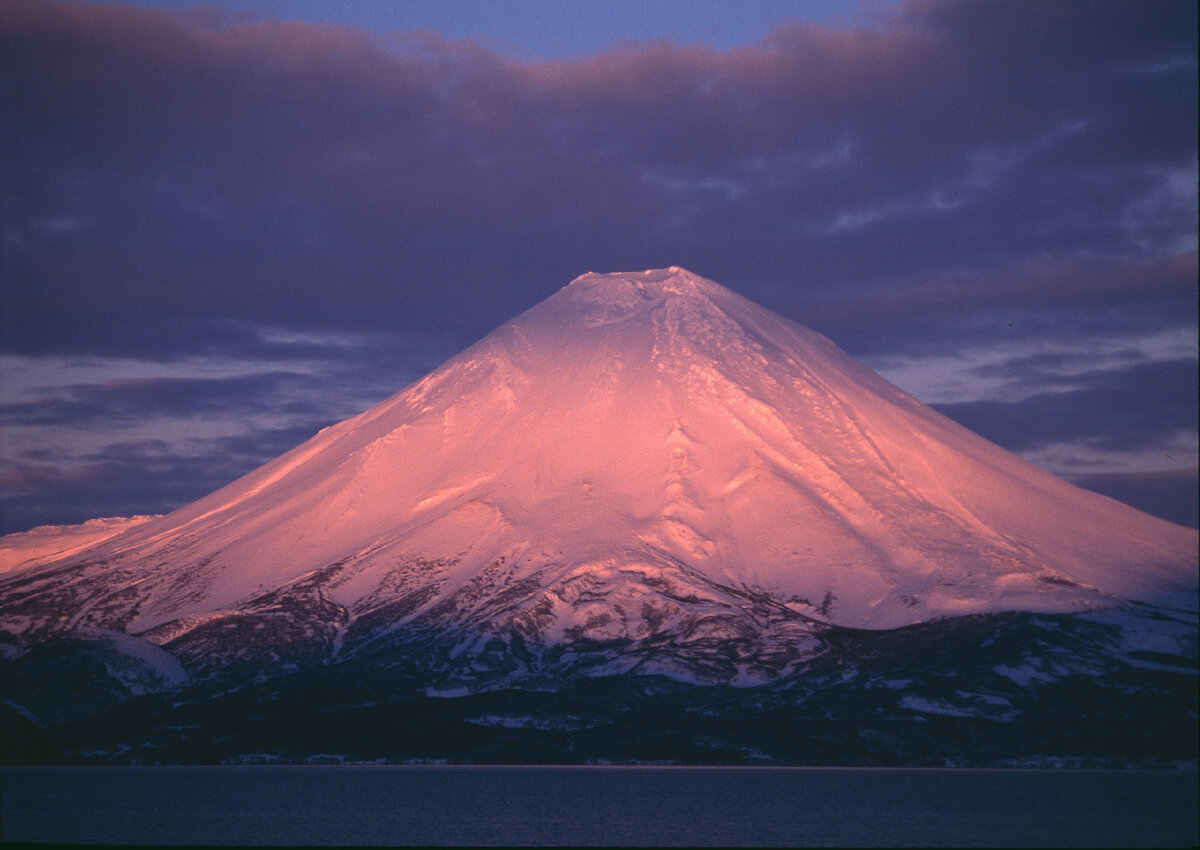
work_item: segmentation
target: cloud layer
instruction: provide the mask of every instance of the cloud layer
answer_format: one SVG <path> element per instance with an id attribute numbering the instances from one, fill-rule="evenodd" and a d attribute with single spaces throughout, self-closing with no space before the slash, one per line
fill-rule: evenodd
<path id="1" fill-rule="evenodd" d="M 4 389 L 4 466 L 24 482 L 6 504 L 4 529 L 127 509 L 130 500 L 105 502 L 103 482 L 119 474 L 143 511 L 173 507 L 278 452 L 284 442 L 380 398 L 583 272 L 684 265 L 824 333 L 871 365 L 944 362 L 969 348 L 1010 351 L 1010 360 L 991 365 L 1032 382 L 1020 399 L 984 395 L 989 379 L 964 362 L 955 399 L 938 398 L 944 410 L 1015 451 L 1063 445 L 1057 472 L 1149 472 L 1148 447 L 1169 443 L 1177 455 L 1161 467 L 1195 468 L 1195 357 L 1143 345 L 1153 333 L 1196 338 L 1197 20 L 1193 3 L 913 2 L 868 27 L 841 30 L 782 22 L 763 42 L 725 51 L 655 41 L 559 61 L 521 61 L 430 33 L 375 34 L 344 28 L 41 0 L 0 7 L 4 126 L 3 337 L 8 363 L 109 363 L 88 385 L 71 384 L 70 369 L 44 365 L 45 383 Z M 199 358 L 248 364 L 236 377 L 130 382 L 131 363 L 190 363 Z M 154 423 L 183 436 L 183 421 L 204 421 L 192 454 L 207 471 L 157 470 Z M 1028 360 L 1063 342 L 1104 368 L 1072 368 L 1070 386 Z M 85 430 L 89 446 L 112 434 L 106 452 L 85 458 L 69 446 L 72 426 Z M 244 452 L 201 442 L 216 429 L 260 446 Z M 318 384 L 335 379 L 360 385 L 352 398 L 322 399 Z M 339 336 L 378 345 L 383 368 Z M 38 444 L 35 431 L 53 426 L 66 442 Z M 126 441 L 124 417 L 137 417 L 146 428 Z M 1112 345 L 1129 351 L 1123 365 L 1111 362 Z"/>

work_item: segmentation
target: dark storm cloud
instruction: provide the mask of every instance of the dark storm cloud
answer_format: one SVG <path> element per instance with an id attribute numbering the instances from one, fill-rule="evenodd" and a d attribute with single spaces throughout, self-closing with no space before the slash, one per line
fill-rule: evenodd
<path id="1" fill-rule="evenodd" d="M 27 350 L 62 349 L 156 316 L 233 317 L 315 326 L 418 327 L 429 322 L 465 337 L 479 334 L 580 272 L 681 262 L 723 281 L 781 286 L 772 300 L 796 313 L 810 293 L 835 301 L 846 284 L 872 284 L 917 297 L 912 310 L 960 309 L 978 291 L 983 306 L 1021 302 L 1050 266 L 1087 262 L 1102 245 L 1108 277 L 1136 277 L 1139 268 L 1189 262 L 1187 173 L 1195 161 L 1195 12 L 1186 4 L 916 4 L 879 31 L 834 31 L 784 24 L 763 43 L 725 52 L 660 43 L 625 47 L 584 59 L 521 63 L 431 35 L 375 39 L 354 30 L 279 23 L 251 24 L 88 4 L 38 4 L 8 6 L 4 29 L 12 169 L 5 255 L 13 285 L 7 306 L 22 318 L 9 344 Z M 1179 294 L 1179 279 L 1168 269 L 1125 290 L 1134 299 Z M 160 339 L 135 339 L 139 352 L 194 343 L 169 333 Z M 1074 277 L 1075 300 L 1105 294 Z M 949 270 L 959 272 L 949 290 L 932 292 Z"/>
<path id="2" fill-rule="evenodd" d="M 788 312 L 805 324 L 824 329 L 840 344 L 857 355 L 897 352 L 928 353 L 949 351 L 990 338 L 995 341 L 1079 338 L 1118 333 L 1144 333 L 1155 328 L 1195 328 L 1197 256 L 1193 251 L 1161 258 L 1064 258 L 1025 260 L 997 270 L 952 271 L 922 278 L 851 283 L 802 296 Z"/>
<path id="3" fill-rule="evenodd" d="M 1162 466 L 1169 466 L 1176 435 L 1181 432 L 1195 432 L 1200 425 L 1195 394 L 1180 394 L 1178 387 L 1198 384 L 1196 360 L 1175 360 L 1138 364 L 1127 368 L 1098 370 L 1034 381 L 1030 377 L 1039 370 L 1025 363 L 1010 371 L 1015 381 L 1029 385 L 1066 383 L 1070 386 L 1032 394 L 1015 401 L 981 401 L 933 405 L 939 410 L 972 430 L 1012 450 L 1033 449 L 1057 443 L 1075 443 L 1097 449 L 1129 452 L 1162 450 Z"/>
<path id="4" fill-rule="evenodd" d="M 303 335 L 270 329 L 224 336 L 236 342 L 222 350 L 223 357 L 167 363 L 165 370 L 223 372 L 216 375 L 125 376 L 98 381 L 45 383 L 73 368 L 91 374 L 122 370 L 122 365 L 106 366 L 106 360 L 78 359 L 23 379 L 21 388 L 11 377 L 6 400 L 0 402 L 0 428 L 70 427 L 112 428 L 165 419 L 245 419 L 255 416 L 290 418 L 305 417 L 324 426 L 336 415 L 346 417 L 390 394 L 435 366 L 443 356 L 435 345 L 417 349 L 410 340 L 382 335 Z"/>
<path id="5" fill-rule="evenodd" d="M 1076 484 L 1132 505 L 1146 512 L 1192 528 L 1200 527 L 1200 478 L 1195 470 L 1181 470 L 1147 472 L 1083 474 L 1069 476 L 1069 480 Z"/>
<path id="6" fill-rule="evenodd" d="M 78 457 L 49 452 L 6 467 L 0 474 L 0 534 L 23 530 L 39 525 L 81 522 L 94 517 L 162 513 L 178 508 L 215 490 L 295 446 L 313 433 L 307 426 L 262 431 L 242 437 L 194 440 L 186 452 L 163 440 L 114 443 Z"/>
<path id="7" fill-rule="evenodd" d="M 180 361 L 196 355 L 300 359 L 263 342 L 262 328 L 389 335 L 413 345 L 436 339 L 439 352 L 382 357 L 317 344 L 315 380 L 338 380 L 366 367 L 375 383 L 398 388 L 441 359 L 584 272 L 684 265 L 828 335 L 854 355 L 910 354 L 1046 336 L 1084 338 L 1121 329 L 1196 327 L 1197 10 L 1187 2 L 912 2 L 873 27 L 846 30 L 782 23 L 762 42 L 726 51 L 661 42 L 629 44 L 588 57 L 525 62 L 427 32 L 374 35 L 346 28 L 41 0 L 0 6 L 0 60 L 3 64 L 3 347 L 22 355 L 97 355 Z M 11 411 L 27 419 L 205 413 L 224 395 L 236 408 L 308 403 L 310 385 L 276 362 L 251 377 L 166 382 L 157 401 L 148 384 L 81 388 L 56 394 L 58 409 Z M 1122 420 L 1125 386 L 1097 384 L 1027 404 L 1024 413 L 1057 417 L 1073 402 L 1101 423 L 1113 423 L 1110 443 L 1150 442 L 1161 428 L 1148 417 Z M 992 431 L 1010 448 L 1035 445 L 1056 427 L 1021 418 L 999 403 Z M 1191 396 L 1179 369 L 1146 373 L 1150 394 Z M 982 421 L 982 409 L 961 407 L 958 414 Z"/>
<path id="8" fill-rule="evenodd" d="M 0 406 L 0 421 L 22 426 L 45 426 L 87 422 L 98 425 L 126 424 L 157 416 L 190 417 L 215 413 L 226 414 L 232 405 L 247 413 L 278 412 L 278 408 L 268 401 L 275 397 L 295 397 L 298 390 L 311 384 L 312 378 L 285 372 L 274 372 L 229 378 L 196 378 L 188 379 L 160 378 L 128 379 L 100 385 L 79 385 L 60 388 L 55 396 Z M 287 412 L 317 414 L 321 408 L 311 401 L 290 402 Z"/>
<path id="9" fill-rule="evenodd" d="M 223 372 L 215 376 L 167 377 L 125 376 L 89 382 L 53 382 L 64 375 L 94 377 L 145 367 L 148 361 L 127 362 L 87 357 L 40 366 L 36 358 L 26 358 L 19 368 L 10 367 L 6 401 L 0 404 L 0 429 L 5 435 L 0 457 L 0 534 L 40 524 L 80 521 L 92 516 L 163 512 L 192 501 L 289 450 L 324 427 L 362 410 L 427 372 L 439 361 L 438 347 L 415 348 L 410 340 L 381 335 L 327 335 L 261 329 L 229 334 L 225 338 L 236 341 L 224 359 L 201 357 L 150 365 L 163 372 Z"/>
<path id="10" fill-rule="evenodd" d="M 146 379 L 57 388 L 43 399 L 0 407 L 0 427 L 15 434 L 20 428 L 69 435 L 76 429 L 84 436 L 57 445 L 44 441 L 10 441 L 0 463 L 0 534 L 42 524 L 82 521 L 93 516 L 156 513 L 174 509 L 204 495 L 280 455 L 336 420 L 333 403 L 315 378 L 288 373 L 266 373 L 222 379 Z M 190 436 L 195 422 L 207 421 L 218 429 L 240 428 L 243 433 L 213 437 Z M 165 438 L 132 438 L 93 446 L 93 435 L 139 434 L 148 428 Z"/>

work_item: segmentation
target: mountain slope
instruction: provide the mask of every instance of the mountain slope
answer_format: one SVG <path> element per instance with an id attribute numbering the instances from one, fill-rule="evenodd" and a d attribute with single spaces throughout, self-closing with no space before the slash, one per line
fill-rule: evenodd
<path id="1" fill-rule="evenodd" d="M 1136 603 L 1196 611 L 1197 534 L 1065 483 L 954 424 L 852 360 L 826 339 L 687 271 L 674 268 L 627 274 L 585 275 L 385 402 L 336 426 L 204 499 L 51 563 L 20 569 L 0 580 L 0 626 L 28 645 L 89 626 L 138 634 L 212 676 L 243 663 L 277 673 L 399 646 L 451 692 L 547 677 L 657 671 L 682 680 L 752 684 L 775 680 L 826 650 L 820 636 L 831 627 L 889 629 L 949 616 L 1005 611 L 1078 612 Z"/>

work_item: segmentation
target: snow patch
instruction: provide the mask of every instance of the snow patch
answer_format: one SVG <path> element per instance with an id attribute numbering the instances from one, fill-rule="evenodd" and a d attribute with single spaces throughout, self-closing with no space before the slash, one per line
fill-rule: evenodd
<path id="1" fill-rule="evenodd" d="M 1009 679 L 1021 687 L 1028 687 L 1035 682 L 1049 682 L 1054 681 L 1056 677 L 1029 664 L 1025 664 L 1018 667 L 1003 665 L 996 665 L 993 669 L 996 673 Z"/>
<path id="2" fill-rule="evenodd" d="M 956 717 L 974 717 L 977 713 L 967 708 L 955 705 L 941 699 L 930 699 L 909 695 L 901 699 L 900 706 L 908 709 L 925 713 Z"/>

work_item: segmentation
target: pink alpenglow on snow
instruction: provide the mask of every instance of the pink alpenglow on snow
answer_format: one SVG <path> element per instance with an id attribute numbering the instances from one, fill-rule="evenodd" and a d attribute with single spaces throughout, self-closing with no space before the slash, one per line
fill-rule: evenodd
<path id="1" fill-rule="evenodd" d="M 1066 483 L 948 420 L 847 356 L 827 339 L 681 267 L 631 273 L 585 274 L 383 403 L 323 431 L 290 452 L 188 507 L 130 528 L 85 550 L 16 569 L 0 585 L 0 602 L 18 584 L 46 604 L 6 601 L 0 625 L 16 633 L 46 635 L 85 624 L 168 642 L 282 589 L 319 587 L 321 603 L 338 612 L 335 657 L 358 622 L 433 623 L 481 636 L 516 627 L 542 647 L 577 638 L 641 640 L 668 632 L 683 640 L 730 629 L 780 644 L 803 644 L 809 623 L 884 629 L 950 616 L 999 611 L 1073 612 L 1117 608 L 1131 601 L 1196 610 L 1198 534 Z"/>
<path id="2" fill-rule="evenodd" d="M 130 528 L 156 518 L 151 516 L 97 518 L 73 526 L 39 526 L 26 531 L 0 537 L 0 574 L 13 570 L 47 562 L 62 560 L 75 552 L 80 551 Z"/>

